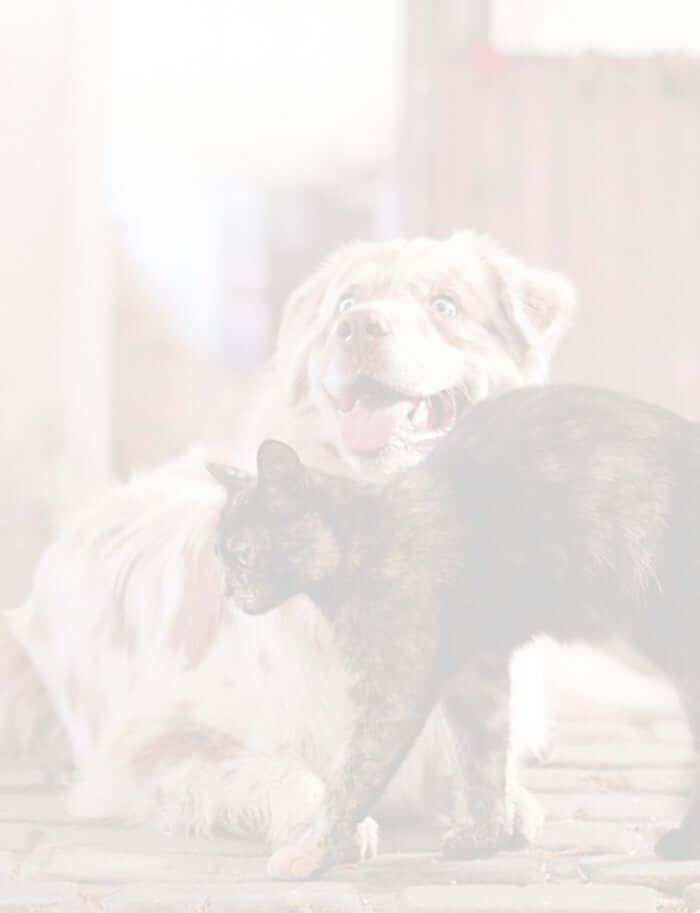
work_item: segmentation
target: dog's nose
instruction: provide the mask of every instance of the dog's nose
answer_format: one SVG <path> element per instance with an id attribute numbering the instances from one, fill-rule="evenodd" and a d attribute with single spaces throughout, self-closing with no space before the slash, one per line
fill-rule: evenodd
<path id="1" fill-rule="evenodd" d="M 342 342 L 347 343 L 354 339 L 358 341 L 368 337 L 372 339 L 380 338 L 389 335 L 390 327 L 386 319 L 375 311 L 359 311 L 349 314 L 339 321 L 335 329 L 335 334 Z"/>

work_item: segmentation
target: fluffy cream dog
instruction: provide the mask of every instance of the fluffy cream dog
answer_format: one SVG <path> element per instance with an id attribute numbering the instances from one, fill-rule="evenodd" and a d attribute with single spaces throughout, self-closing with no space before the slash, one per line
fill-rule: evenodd
<path id="1" fill-rule="evenodd" d="M 80 774 L 70 802 L 76 814 L 155 821 L 162 827 L 206 832 L 215 826 L 265 839 L 273 846 L 292 841 L 324 793 L 323 777 L 345 742 L 352 722 L 345 697 L 347 684 L 328 629 L 316 607 L 301 598 L 258 620 L 228 611 L 221 596 L 213 533 L 223 493 L 202 468 L 206 457 L 252 467 L 257 442 L 266 435 L 286 439 L 309 461 L 324 469 L 373 479 L 415 463 L 452 428 L 461 410 L 500 389 L 544 381 L 551 356 L 573 313 L 572 285 L 556 274 L 527 267 L 482 237 L 463 231 L 444 241 L 420 240 L 353 244 L 337 252 L 290 298 L 282 322 L 276 356 L 248 420 L 246 437 L 225 454 L 197 452 L 110 490 L 70 525 L 43 557 L 29 599 L 8 615 L 0 633 L 3 674 L 0 715 L 5 741 L 45 741 L 58 733 Z M 416 806 L 449 766 L 449 735 L 438 712 L 390 788 L 395 803 Z"/>

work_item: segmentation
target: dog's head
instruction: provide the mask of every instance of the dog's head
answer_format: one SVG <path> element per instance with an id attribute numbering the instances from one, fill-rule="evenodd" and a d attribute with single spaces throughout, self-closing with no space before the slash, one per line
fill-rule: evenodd
<path id="1" fill-rule="evenodd" d="M 545 380 L 550 359 L 574 312 L 574 293 L 571 284 L 560 275 L 529 267 L 499 249 L 487 239 L 470 232 L 459 232 L 443 242 L 426 239 L 349 245 L 332 255 L 292 296 L 284 312 L 278 340 L 277 365 L 292 411 L 321 411 L 331 446 L 343 466 L 365 475 L 381 474 L 414 465 L 437 441 L 451 430 L 461 410 L 495 392 Z"/>

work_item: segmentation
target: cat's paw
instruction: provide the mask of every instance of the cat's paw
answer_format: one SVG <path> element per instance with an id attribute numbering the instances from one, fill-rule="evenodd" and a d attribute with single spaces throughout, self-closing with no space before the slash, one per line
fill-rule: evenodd
<path id="1" fill-rule="evenodd" d="M 493 837 L 485 835 L 477 835 L 470 826 L 449 829 L 442 838 L 442 855 L 447 858 L 456 859 L 473 859 L 486 858 L 495 854 L 500 847 L 500 837 Z"/>
<path id="2" fill-rule="evenodd" d="M 682 827 L 671 830 L 662 836 L 655 844 L 655 854 L 660 858 L 672 860 L 697 859 L 700 855 L 700 836 L 695 828 Z"/>
<path id="3" fill-rule="evenodd" d="M 315 835 L 308 834 L 296 843 L 282 847 L 273 853 L 267 862 L 267 873 L 270 877 L 281 880 L 303 880 L 309 878 L 325 865 L 328 855 L 327 844 Z"/>
<path id="4" fill-rule="evenodd" d="M 543 828 L 545 819 L 542 807 L 534 795 L 524 787 L 518 784 L 513 784 L 507 789 L 505 799 L 505 818 L 504 829 L 506 834 L 512 838 L 522 837 L 527 844 L 535 844 Z"/>
<path id="5" fill-rule="evenodd" d="M 503 835 L 501 830 L 496 828 L 479 832 L 470 825 L 451 828 L 443 835 L 441 848 L 443 857 L 454 859 L 473 859 L 486 858 L 495 854 L 502 846 Z"/>
<path id="6" fill-rule="evenodd" d="M 376 858 L 378 854 L 379 828 L 377 823 L 374 818 L 368 816 L 361 821 L 357 826 L 356 831 L 356 843 L 359 849 L 360 862 L 365 862 Z"/>
<path id="7" fill-rule="evenodd" d="M 472 798 L 470 802 L 470 816 L 465 824 L 452 828 L 442 838 L 442 852 L 445 857 L 452 858 L 472 859 L 489 857 L 505 846 L 505 804 L 502 795 L 483 794 Z"/>

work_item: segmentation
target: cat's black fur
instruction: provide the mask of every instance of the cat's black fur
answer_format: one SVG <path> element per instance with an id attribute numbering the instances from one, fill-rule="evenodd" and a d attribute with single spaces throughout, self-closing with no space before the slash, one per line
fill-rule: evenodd
<path id="1" fill-rule="evenodd" d="M 304 468 L 287 445 L 267 441 L 259 451 L 257 484 L 226 483 L 231 495 L 220 520 L 219 543 L 234 599 L 246 612 L 265 612 L 299 591 L 308 593 L 329 617 L 352 678 L 356 725 L 343 764 L 331 780 L 324 813 L 302 847 L 309 860 L 296 871 L 308 875 L 348 841 L 352 826 L 365 814 L 407 751 L 434 703 L 442 698 L 459 731 L 469 810 L 448 838 L 446 849 L 453 854 L 480 855 L 497 849 L 502 834 L 508 655 L 514 647 L 541 631 L 562 639 L 622 636 L 650 657 L 679 686 L 695 736 L 700 727 L 700 428 L 667 411 L 601 390 L 568 386 L 514 391 L 474 407 L 442 446 L 422 465 L 378 487 L 327 477 Z M 657 848 L 664 855 L 697 855 L 700 842 L 700 802 L 694 800 L 681 828 L 662 838 Z"/>

